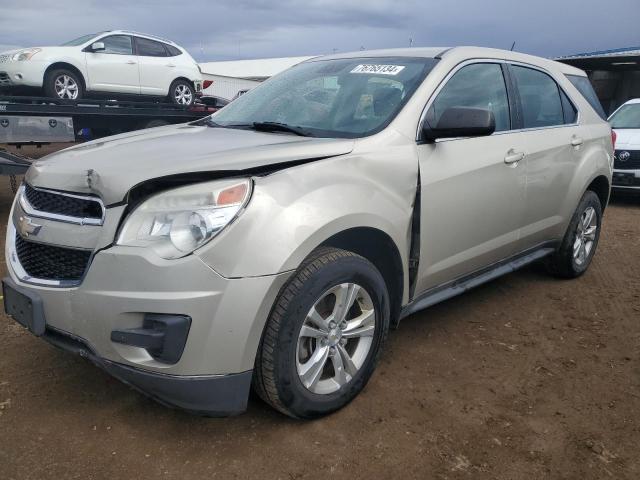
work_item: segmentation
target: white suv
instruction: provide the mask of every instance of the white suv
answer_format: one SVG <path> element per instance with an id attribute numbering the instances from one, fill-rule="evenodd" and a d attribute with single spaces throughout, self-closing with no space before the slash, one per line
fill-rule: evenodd
<path id="1" fill-rule="evenodd" d="M 148 35 L 119 30 L 86 35 L 56 47 L 38 47 L 0 53 L 0 89 L 23 87 L 43 88 L 46 95 L 55 98 L 78 100 L 90 92 L 107 92 L 117 94 L 144 95 L 169 98 L 175 104 L 190 105 L 202 89 L 202 78 L 197 63 L 185 50 L 172 42 Z"/>
<path id="2" fill-rule="evenodd" d="M 616 191 L 631 193 L 640 193 L 640 98 L 630 100 L 620 107 L 609 117 L 609 121 L 617 135 L 612 186 Z"/>

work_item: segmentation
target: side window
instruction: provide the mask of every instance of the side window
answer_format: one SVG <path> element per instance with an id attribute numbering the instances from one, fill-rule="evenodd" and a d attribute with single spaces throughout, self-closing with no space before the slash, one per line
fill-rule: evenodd
<path id="1" fill-rule="evenodd" d="M 577 110 L 571 101 L 567 96 L 564 91 L 560 90 L 565 125 L 566 124 L 571 124 L 576 123 L 577 119 Z"/>
<path id="2" fill-rule="evenodd" d="M 576 75 L 566 75 L 567 77 L 576 88 L 584 97 L 602 119 L 607 121 L 607 117 L 595 91 L 588 78 Z"/>
<path id="3" fill-rule="evenodd" d="M 103 42 L 106 50 L 99 52 L 102 53 L 111 54 L 132 55 L 133 53 L 131 37 L 124 35 L 112 35 L 98 40 L 99 42 Z"/>
<path id="4" fill-rule="evenodd" d="M 182 52 L 177 48 L 171 45 L 164 44 L 165 47 L 169 53 L 169 56 L 178 56 L 182 54 Z"/>
<path id="5" fill-rule="evenodd" d="M 444 111 L 451 107 L 471 107 L 487 109 L 493 112 L 496 124 L 496 131 L 510 130 L 510 115 L 508 98 L 506 86 L 501 66 L 493 63 L 479 63 L 463 67 L 453 75 L 435 99 L 428 113 L 430 122 L 436 125 Z"/>
<path id="6" fill-rule="evenodd" d="M 563 109 L 559 89 L 555 81 L 547 74 L 538 70 L 520 66 L 512 65 L 511 67 L 520 96 L 523 112 L 523 118 L 524 128 L 536 128 L 561 125 L 565 124 Z"/>
<path id="7" fill-rule="evenodd" d="M 137 53 L 139 56 L 162 57 L 166 57 L 167 53 L 163 44 L 162 43 L 147 39 L 138 37 L 136 37 L 136 41 Z"/>

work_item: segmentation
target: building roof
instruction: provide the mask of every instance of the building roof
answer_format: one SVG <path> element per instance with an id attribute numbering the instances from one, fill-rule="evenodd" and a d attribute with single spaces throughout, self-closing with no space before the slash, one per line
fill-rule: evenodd
<path id="1" fill-rule="evenodd" d="M 212 62 L 200 63 L 200 68 L 204 74 L 214 75 L 237 78 L 256 79 L 268 78 L 297 64 L 315 57 L 309 56 L 304 56 L 300 57 L 288 57 L 230 61 Z"/>
<path id="2" fill-rule="evenodd" d="M 581 53 L 560 57 L 556 60 L 574 59 L 583 58 L 601 58 L 605 57 L 628 56 L 640 56 L 640 46 L 635 47 L 628 47 L 613 49 L 590 52 Z"/>
<path id="3" fill-rule="evenodd" d="M 558 61 L 580 68 L 587 71 L 597 71 L 601 70 L 608 71 L 636 71 L 640 69 L 640 47 L 628 47 L 622 48 L 583 53 L 557 58 Z"/>

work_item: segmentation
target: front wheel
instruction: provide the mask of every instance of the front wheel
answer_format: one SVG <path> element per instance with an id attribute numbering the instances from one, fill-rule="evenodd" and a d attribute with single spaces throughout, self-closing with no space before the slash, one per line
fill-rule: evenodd
<path id="1" fill-rule="evenodd" d="M 72 100 L 78 100 L 84 97 L 84 87 L 79 75 L 72 71 L 67 69 L 58 69 L 47 73 L 44 82 L 44 92 L 47 97 Z"/>
<path id="2" fill-rule="evenodd" d="M 256 361 L 253 384 L 260 397 L 279 411 L 295 418 L 313 418 L 328 414 L 346 405 L 363 389 L 375 369 L 389 326 L 389 300 L 385 282 L 376 267 L 364 258 L 351 252 L 334 248 L 322 248 L 311 255 L 292 276 L 281 292 L 267 322 Z"/>
<path id="3" fill-rule="evenodd" d="M 169 94 L 169 98 L 174 105 L 184 106 L 188 106 L 192 105 L 195 99 L 195 91 L 193 85 L 189 82 L 185 80 L 175 80 L 170 87 Z"/>
<path id="4" fill-rule="evenodd" d="M 547 259 L 547 267 L 551 274 L 564 278 L 574 278 L 583 274 L 589 266 L 595 253 L 599 240 L 602 218 L 602 206 L 598 196 L 593 191 L 587 190 L 583 196 L 572 218 L 560 248 Z"/>

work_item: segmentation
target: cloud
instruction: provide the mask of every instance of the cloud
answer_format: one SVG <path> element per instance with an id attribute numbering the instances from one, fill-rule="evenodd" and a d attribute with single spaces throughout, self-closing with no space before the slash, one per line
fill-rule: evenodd
<path id="1" fill-rule="evenodd" d="M 640 14 L 640 3 L 636 0 L 611 0 L 607 2 L 585 2 L 581 0 L 542 0 L 525 2 L 508 0 L 464 0 L 443 2 L 430 0 L 370 0 L 366 2 L 345 0 L 270 1 L 264 0 L 225 0 L 217 1 L 191 0 L 187 2 L 140 0 L 67 0 L 63 5 L 30 0 L 0 0 L 0 44 L 8 47 L 58 44 L 86 33 L 122 28 L 156 34 L 173 40 L 186 48 L 199 60 L 210 60 L 317 54 L 351 50 L 408 46 L 411 37 L 415 46 L 440 45 L 475 45 L 509 48 L 514 40 L 517 50 L 545 56 L 553 56 L 592 50 L 630 46 L 640 43 L 636 33 L 636 24 Z"/>

